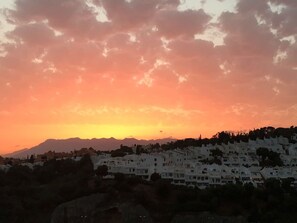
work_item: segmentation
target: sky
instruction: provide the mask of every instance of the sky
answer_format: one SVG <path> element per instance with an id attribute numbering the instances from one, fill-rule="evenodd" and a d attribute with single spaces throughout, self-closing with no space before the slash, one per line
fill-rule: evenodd
<path id="1" fill-rule="evenodd" d="M 6 0 L 0 2 L 0 154 L 31 147 L 49 138 L 67 138 L 72 137 L 91 138 L 112 137 L 119 138 L 132 137 L 146 139 L 171 137 L 176 138 L 195 137 L 209 137 L 222 130 L 235 131 L 243 131 L 264 126 L 287 127 L 297 124 L 297 0 L 149 0 Z"/>

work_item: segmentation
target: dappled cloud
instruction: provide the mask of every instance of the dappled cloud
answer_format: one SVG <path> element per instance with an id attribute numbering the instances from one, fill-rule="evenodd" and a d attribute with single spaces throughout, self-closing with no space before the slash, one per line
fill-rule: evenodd
<path id="1" fill-rule="evenodd" d="M 295 0 L 272 0 L 268 1 L 248 0 L 229 1 L 225 0 L 202 1 L 154 0 L 149 1 L 137 0 L 7 0 L 11 3 L 1 3 L 0 34 L 0 122 L 7 128 L 1 135 L 0 154 L 16 149 L 14 145 L 30 146 L 47 138 L 61 138 L 78 136 L 87 137 L 119 137 L 132 136 L 140 138 L 187 137 L 210 136 L 221 130 L 237 130 L 248 129 L 265 125 L 286 126 L 297 124 L 297 24 L 297 5 Z M 117 134 L 116 128 L 121 128 L 121 134 Z M 59 130 L 55 132 L 55 124 Z"/>

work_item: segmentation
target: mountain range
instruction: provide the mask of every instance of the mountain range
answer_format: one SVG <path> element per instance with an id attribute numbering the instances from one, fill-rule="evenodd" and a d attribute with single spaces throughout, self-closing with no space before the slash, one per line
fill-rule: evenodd
<path id="1" fill-rule="evenodd" d="M 36 146 L 27 149 L 23 149 L 9 154 L 4 155 L 4 157 L 20 158 L 24 158 L 31 155 L 36 155 L 45 153 L 49 151 L 62 152 L 70 152 L 74 150 L 78 150 L 82 148 L 88 148 L 93 147 L 95 150 L 106 151 L 120 148 L 120 145 L 131 146 L 136 144 L 141 145 L 145 145 L 158 143 L 163 144 L 168 142 L 175 141 L 175 139 L 171 138 L 158 139 L 150 140 L 145 140 L 141 139 L 141 140 L 133 138 L 118 139 L 112 138 L 98 138 L 100 139 L 95 138 L 91 139 L 70 138 L 68 139 L 49 139 Z"/>

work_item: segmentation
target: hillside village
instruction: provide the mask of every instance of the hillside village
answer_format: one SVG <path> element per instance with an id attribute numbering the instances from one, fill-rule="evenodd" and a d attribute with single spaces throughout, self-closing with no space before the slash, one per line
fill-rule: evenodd
<path id="1" fill-rule="evenodd" d="M 92 157 L 95 169 L 99 166 L 106 165 L 108 169 L 108 175 L 105 177 L 111 177 L 117 173 L 122 173 L 128 175 L 135 175 L 147 180 L 155 173 L 159 174 L 161 178 L 171 181 L 172 184 L 193 187 L 197 187 L 201 189 L 211 186 L 217 186 L 231 183 L 234 184 L 238 182 L 245 184 L 250 183 L 256 187 L 262 186 L 265 180 L 270 178 L 279 179 L 284 179 L 291 178 L 295 180 L 291 182 L 293 186 L 297 185 L 297 143 L 289 143 L 288 139 L 284 137 L 279 137 L 275 138 L 269 138 L 253 140 L 246 142 L 237 142 L 218 145 L 214 145 L 210 144 L 199 147 L 188 147 L 185 149 L 178 149 L 148 154 L 137 154 L 126 155 L 122 157 L 111 157 L 110 154 L 104 154 Z M 261 152 L 264 148 L 268 149 L 268 153 L 277 154 L 280 159 L 280 163 L 276 165 L 272 163 L 272 165 L 263 166 Z"/>
<path id="2" fill-rule="evenodd" d="M 131 176 L 137 176 L 149 181 L 153 174 L 157 175 L 161 178 L 169 181 L 173 184 L 202 189 L 208 187 L 213 187 L 228 184 L 251 184 L 255 187 L 261 187 L 267 179 L 291 179 L 291 186 L 297 187 L 297 135 L 295 132 L 290 139 L 284 136 L 251 139 L 244 141 L 238 141 L 210 144 L 204 144 L 200 146 L 188 146 L 184 148 L 176 148 L 172 150 L 154 150 L 148 146 L 142 147 L 139 151 L 139 146 L 129 147 L 123 147 L 119 154 L 119 150 L 114 153 L 110 152 L 98 152 L 91 148 L 73 152 L 59 154 L 51 151 L 45 154 L 34 157 L 32 156 L 25 161 L 17 160 L 13 160 L 13 163 L 7 163 L 7 159 L 0 159 L 0 169 L 7 171 L 14 163 L 30 167 L 32 170 L 35 165 L 42 165 L 46 160 L 71 158 L 77 161 L 85 154 L 90 155 L 92 161 L 95 169 L 105 166 L 108 171 L 103 178 L 114 178 L 114 175 L 119 173 Z"/>

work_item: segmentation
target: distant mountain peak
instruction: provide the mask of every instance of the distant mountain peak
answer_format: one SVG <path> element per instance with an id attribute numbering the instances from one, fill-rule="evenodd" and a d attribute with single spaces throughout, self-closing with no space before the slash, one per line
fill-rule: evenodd
<path id="1" fill-rule="evenodd" d="M 5 157 L 24 158 L 31 155 L 36 155 L 45 153 L 49 151 L 62 152 L 69 152 L 74 150 L 78 150 L 82 148 L 88 148 L 92 147 L 96 150 L 107 151 L 115 149 L 120 148 L 121 145 L 131 146 L 136 144 L 145 145 L 156 143 L 162 144 L 175 140 L 171 138 L 157 139 L 147 140 L 131 138 L 117 139 L 113 137 L 107 138 L 102 138 L 82 139 L 78 137 L 73 138 L 63 139 L 48 139 L 38 145 L 33 147 L 29 149 L 25 149 L 21 150 L 5 155 Z"/>

